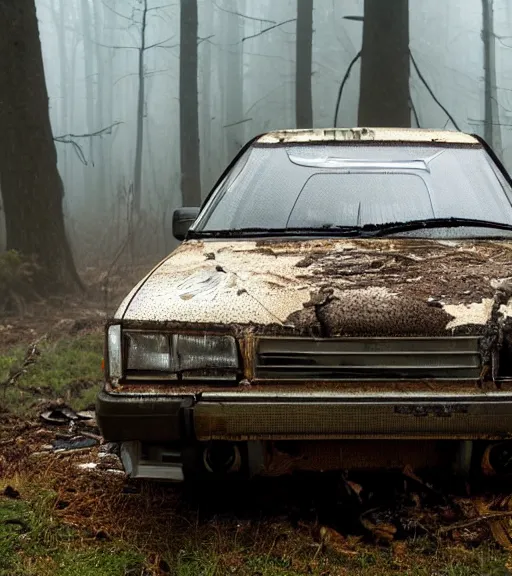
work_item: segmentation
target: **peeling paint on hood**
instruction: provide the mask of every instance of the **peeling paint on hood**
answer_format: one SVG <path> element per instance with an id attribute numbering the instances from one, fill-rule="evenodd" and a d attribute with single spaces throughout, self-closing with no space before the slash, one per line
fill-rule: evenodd
<path id="1" fill-rule="evenodd" d="M 470 325 L 484 325 L 490 320 L 494 302 L 492 299 L 486 298 L 479 303 L 475 302 L 470 304 L 446 305 L 442 308 L 453 318 L 445 328 L 449 329 L 455 328 L 459 326 Z"/>
<path id="2" fill-rule="evenodd" d="M 315 329 L 330 335 L 449 335 L 455 330 L 467 333 L 480 330 L 490 320 L 494 310 L 504 319 L 512 316 L 512 292 L 503 276 L 512 277 L 512 244 L 502 241 L 459 240 L 452 242 L 421 239 L 380 238 L 376 239 L 316 239 L 296 241 L 187 241 L 151 272 L 128 296 L 115 316 L 129 321 L 172 322 L 224 325 L 285 326 L 302 331 Z M 495 306 L 498 291 L 501 305 Z"/>

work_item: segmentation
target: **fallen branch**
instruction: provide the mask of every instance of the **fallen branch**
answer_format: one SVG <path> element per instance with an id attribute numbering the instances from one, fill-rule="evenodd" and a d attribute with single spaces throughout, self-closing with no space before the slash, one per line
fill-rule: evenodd
<path id="1" fill-rule="evenodd" d="M 4 395 L 6 394 L 7 388 L 13 386 L 20 379 L 22 375 L 26 373 L 27 369 L 36 362 L 36 359 L 40 354 L 38 347 L 39 343 L 46 338 L 46 334 L 40 338 L 33 343 L 29 345 L 27 350 L 21 367 L 14 372 L 12 372 L 8 378 L 4 382 L 0 382 L 0 388 L 4 388 Z"/>
<path id="2" fill-rule="evenodd" d="M 512 517 L 512 511 L 503 511 L 501 512 L 496 512 L 483 515 L 477 517 L 472 519 L 455 523 L 449 526 L 442 527 L 438 529 L 437 534 L 441 534 L 451 532 L 451 531 L 472 526 L 482 522 L 498 519 L 509 517 Z"/>

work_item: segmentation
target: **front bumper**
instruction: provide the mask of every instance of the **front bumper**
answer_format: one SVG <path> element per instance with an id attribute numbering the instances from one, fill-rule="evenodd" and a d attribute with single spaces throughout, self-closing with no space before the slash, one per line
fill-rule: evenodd
<path id="1" fill-rule="evenodd" d="M 143 394 L 133 395 L 125 395 L 117 393 L 110 393 L 104 390 L 99 393 L 96 403 L 96 417 L 98 425 L 105 440 L 115 442 L 120 442 L 136 440 L 149 443 L 163 443 L 179 441 L 188 428 L 184 416 L 186 411 L 193 403 L 193 396 L 171 396 Z"/>
<path id="2" fill-rule="evenodd" d="M 436 392 L 392 392 L 372 393 L 315 391 L 311 392 L 284 391 L 274 392 L 270 389 L 263 391 L 202 392 L 196 395 L 180 396 L 144 394 L 100 393 L 97 403 L 97 419 L 105 439 L 116 442 L 134 440 L 159 443 L 197 440 L 201 441 L 218 440 L 242 441 L 248 440 L 397 439 L 500 439 L 512 437 L 512 393 L 508 391 L 478 391 L 455 394 Z"/>
<path id="3" fill-rule="evenodd" d="M 219 439 L 237 441 L 245 440 L 358 439 L 500 439 L 512 436 L 512 397 L 510 393 L 491 392 L 460 395 L 448 395 L 440 393 L 384 393 L 378 394 L 308 393 L 253 394 L 249 392 L 245 394 L 212 393 L 204 394 L 194 409 L 195 436 L 200 440 Z"/>

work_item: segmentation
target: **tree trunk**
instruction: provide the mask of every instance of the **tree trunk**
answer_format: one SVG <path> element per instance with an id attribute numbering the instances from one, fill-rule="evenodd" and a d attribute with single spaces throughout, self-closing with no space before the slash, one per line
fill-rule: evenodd
<path id="1" fill-rule="evenodd" d="M 48 292 L 75 287 L 79 283 L 65 231 L 62 206 L 63 186 L 57 168 L 57 157 L 49 118 L 48 97 L 34 0 L 0 0 L 0 102 L 0 134 L 0 181 L 6 217 L 7 247 L 29 256 L 35 256 L 41 269 L 37 286 L 38 291 Z"/>
<path id="2" fill-rule="evenodd" d="M 409 103 L 409 19 L 408 0 L 364 0 L 364 20 L 361 67 L 359 111 L 358 120 L 359 126 L 411 127 L 411 115 Z"/>
<path id="3" fill-rule="evenodd" d="M 134 171 L 133 196 L 133 213 L 137 216 L 140 212 L 141 206 L 142 184 L 142 170 L 143 152 L 144 130 L 145 81 L 145 65 L 144 60 L 146 48 L 146 30 L 147 24 L 148 2 L 144 0 L 141 25 L 141 43 L 138 52 L 138 80 L 139 84 L 137 106 L 137 120 L 136 145 Z"/>
<path id="4" fill-rule="evenodd" d="M 312 87 L 312 55 L 313 33 L 313 0 L 297 0 L 297 22 L 296 45 L 296 128 L 309 128 L 313 127 Z"/>
<path id="5" fill-rule="evenodd" d="M 69 100 L 68 89 L 68 61 L 66 31 L 66 17 L 67 13 L 64 0 L 58 0 L 58 9 L 57 6 L 57 0 L 52 1 L 51 9 L 55 28 L 57 34 L 59 58 L 60 110 L 60 123 L 58 130 L 60 134 L 65 134 L 69 133 L 69 117 L 68 104 Z M 62 173 L 65 188 L 70 181 L 69 174 L 68 145 L 63 145 L 60 152 L 61 175 Z M 66 218 L 69 213 L 69 208 L 66 196 L 63 201 L 63 208 Z"/>
<path id="6" fill-rule="evenodd" d="M 105 74 L 104 91 L 102 96 L 105 113 L 105 117 L 112 123 L 114 117 L 113 92 L 113 85 L 114 68 L 113 64 L 115 56 L 116 50 L 112 48 L 107 50 L 107 55 L 105 61 Z M 115 194 L 115 189 L 113 177 L 113 147 L 114 137 L 108 139 L 105 145 L 106 152 L 105 161 L 107 172 L 107 178 L 106 183 L 108 194 L 106 208 L 108 213 L 116 201 Z M 105 15 L 105 29 L 108 33 L 106 43 L 111 45 L 115 44 L 115 39 L 116 15 L 110 10 L 106 10 Z M 115 0 L 109 5 L 116 11 L 116 2 Z"/>
<path id="7" fill-rule="evenodd" d="M 198 17 L 197 0 L 181 0 L 180 29 L 180 138 L 181 160 L 181 186 L 183 206 L 200 206 L 201 200 L 198 111 L 197 48 Z"/>
<path id="8" fill-rule="evenodd" d="M 94 80 L 93 69 L 93 46 L 91 38 L 92 30 L 90 8 L 88 0 L 81 0 L 81 10 L 83 41 L 84 59 L 86 106 L 85 105 L 86 115 L 87 133 L 93 132 L 95 128 L 94 113 L 94 95 L 93 84 Z M 88 165 L 84 167 L 84 176 L 86 200 L 86 205 L 91 209 L 94 205 L 97 191 L 94 182 L 94 167 L 95 163 L 94 144 L 94 138 L 88 138 Z"/>
<path id="9" fill-rule="evenodd" d="M 495 50 L 494 18 L 493 9 L 493 0 L 482 0 L 483 17 L 482 26 L 482 36 L 484 51 L 485 102 L 485 113 L 484 136 L 485 140 L 493 149 L 499 157 L 502 153 L 502 147 L 501 130 L 499 124 L 499 113 L 497 97 Z"/>
<path id="10" fill-rule="evenodd" d="M 57 0 L 54 0 L 51 7 L 55 27 L 57 34 L 59 53 L 59 73 L 60 95 L 60 121 L 59 132 L 66 135 L 69 131 L 68 117 L 69 115 L 68 108 L 68 62 L 67 49 L 66 32 L 65 28 L 66 24 L 66 10 L 64 0 L 58 0 L 58 10 L 57 7 Z M 67 147 L 64 147 L 62 153 L 64 170 L 67 171 Z"/>
<path id="11" fill-rule="evenodd" d="M 104 117 L 105 87 L 105 62 L 103 56 L 103 50 L 100 44 L 104 42 L 101 31 L 104 30 L 101 11 L 104 4 L 98 0 L 94 0 L 93 4 L 95 48 L 95 54 L 97 70 L 96 89 L 96 109 L 95 116 L 96 126 L 95 130 L 103 128 L 106 124 Z M 107 217 L 106 210 L 108 203 L 107 201 L 109 192 L 106 181 L 106 166 L 108 166 L 109 160 L 106 153 L 105 141 L 103 137 L 99 137 L 96 142 L 98 159 L 97 164 L 97 179 L 96 194 L 97 218 L 102 225 L 106 221 L 101 216 Z M 111 76 L 109 76 L 107 81 L 111 82 Z M 109 125 L 111 121 L 109 117 L 108 121 Z"/>
<path id="12" fill-rule="evenodd" d="M 245 143 L 244 139 L 245 129 L 243 103 L 243 45 L 242 41 L 244 27 L 243 20 L 233 12 L 245 12 L 245 0 L 229 0 L 224 3 L 225 9 L 231 13 L 224 13 L 225 29 L 226 36 L 225 43 L 223 96 L 224 106 L 224 125 L 223 129 L 225 137 L 225 152 L 228 163 L 233 159 Z"/>
<path id="13" fill-rule="evenodd" d="M 212 101 L 212 65 L 213 61 L 212 56 L 212 44 L 206 41 L 201 44 L 201 62 L 199 78 L 201 82 L 200 87 L 200 130 L 201 158 L 200 156 L 202 175 L 202 188 L 206 190 L 210 188 L 213 180 L 212 171 L 212 112 L 214 108 Z M 206 21 L 209 25 L 207 36 L 214 27 L 214 17 L 213 4 L 210 2 L 206 2 L 203 8 L 203 14 Z"/>

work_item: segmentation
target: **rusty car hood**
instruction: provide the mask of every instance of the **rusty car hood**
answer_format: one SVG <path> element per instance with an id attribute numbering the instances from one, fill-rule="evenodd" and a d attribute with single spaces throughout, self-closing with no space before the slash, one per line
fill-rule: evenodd
<path id="1" fill-rule="evenodd" d="M 300 332 L 316 332 L 327 336 L 440 335 L 482 332 L 489 323 L 506 323 L 512 311 L 512 242 L 493 240 L 377 239 L 315 239 L 299 241 L 186 241 L 136 286 L 119 307 L 116 318 L 135 323 L 179 323 L 222 326 L 253 326 L 255 331 L 272 327 Z"/>

